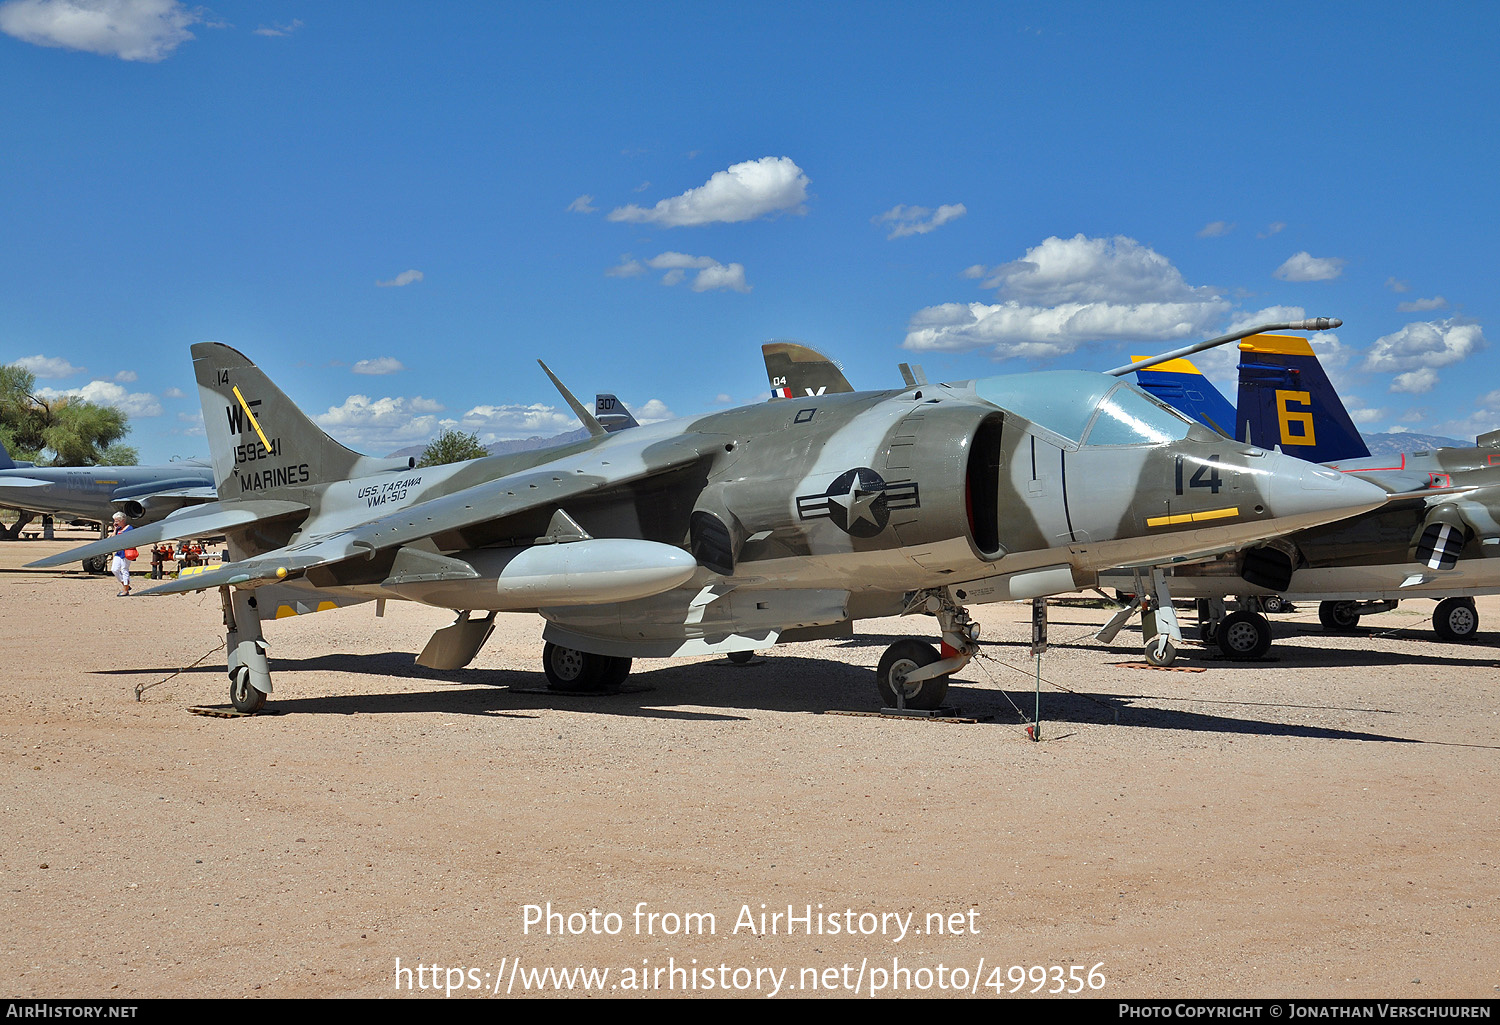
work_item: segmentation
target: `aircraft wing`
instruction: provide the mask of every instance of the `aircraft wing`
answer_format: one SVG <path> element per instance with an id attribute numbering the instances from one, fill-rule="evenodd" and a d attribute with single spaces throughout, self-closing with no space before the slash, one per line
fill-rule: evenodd
<path id="1" fill-rule="evenodd" d="M 222 534 L 225 530 L 276 517 L 307 513 L 309 507 L 302 503 L 274 500 L 251 500 L 229 504 L 214 503 L 188 508 L 155 523 L 130 529 L 127 544 L 122 545 L 120 534 L 30 563 L 27 568 L 47 568 L 64 565 L 100 555 L 111 554 L 125 547 L 142 547 L 164 540 Z"/>
<path id="2" fill-rule="evenodd" d="M 677 446 L 654 446 L 648 464 L 637 464 L 636 471 L 605 476 L 597 471 L 609 462 L 598 458 L 598 449 L 582 454 L 595 472 L 586 472 L 576 456 L 477 485 L 338 530 L 299 535 L 290 546 L 139 592 L 143 594 L 183 593 L 224 585 L 252 587 L 289 580 L 311 569 L 357 558 L 371 558 L 381 551 L 491 523 L 539 508 L 556 508 L 573 499 L 665 474 L 697 462 L 706 450 L 723 442 L 719 435 L 681 437 Z"/>

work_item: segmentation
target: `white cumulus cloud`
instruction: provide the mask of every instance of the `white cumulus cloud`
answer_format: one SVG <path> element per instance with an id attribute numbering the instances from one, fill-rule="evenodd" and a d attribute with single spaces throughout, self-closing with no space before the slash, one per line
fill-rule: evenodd
<path id="1" fill-rule="evenodd" d="M 1234 230 L 1236 224 L 1220 220 L 1208 223 L 1197 233 L 1197 237 L 1202 238 L 1222 237 Z"/>
<path id="2" fill-rule="evenodd" d="M 352 394 L 343 403 L 312 419 L 343 443 L 362 450 L 384 451 L 424 442 L 441 428 L 438 415 L 444 408 L 441 403 L 421 397 L 383 397 L 374 399 L 362 394 Z"/>
<path id="3" fill-rule="evenodd" d="M 1231 305 L 1209 286 L 1190 286 L 1167 258 L 1129 237 L 1090 238 L 1080 234 L 1068 239 L 1050 237 L 1027 251 L 1021 259 L 992 267 L 973 265 L 962 276 L 983 279 L 983 287 L 997 289 L 1002 299 L 1000 303 L 958 302 L 924 308 L 911 317 L 904 347 L 916 350 L 959 351 L 991 346 L 996 357 L 1046 357 L 1069 353 L 1087 342 L 1106 340 L 1167 341 L 1202 335 L 1228 312 Z"/>
<path id="4" fill-rule="evenodd" d="M 1419 299 L 1400 303 L 1396 308 L 1398 312 L 1406 313 L 1417 312 L 1426 312 L 1447 307 L 1448 303 L 1444 296 L 1439 295 L 1431 298 Z"/>
<path id="5" fill-rule="evenodd" d="M 60 357 L 47 357 L 39 354 L 14 360 L 13 364 L 21 367 L 41 379 L 62 379 L 86 372 L 86 368 L 74 366 L 67 359 Z"/>
<path id="6" fill-rule="evenodd" d="M 73 397 L 102 406 L 111 406 L 120 410 L 130 417 L 152 417 L 162 415 L 162 406 L 155 395 L 148 393 L 129 393 L 121 384 L 110 381 L 95 380 L 79 388 L 69 389 L 40 389 L 36 392 L 37 398 L 50 399 L 66 396 Z"/>
<path id="7" fill-rule="evenodd" d="M 747 284 L 743 265 L 739 263 L 723 264 L 712 257 L 698 256 L 672 251 L 666 251 L 643 262 L 624 256 L 620 264 L 605 271 L 606 276 L 627 278 L 646 274 L 648 269 L 665 271 L 660 280 L 663 285 L 674 286 L 686 280 L 689 271 L 697 271 L 690 288 L 697 292 L 728 290 L 747 293 L 754 287 Z"/>
<path id="8" fill-rule="evenodd" d="M 673 419 L 675 415 L 662 400 L 653 398 L 633 410 L 633 414 L 639 423 L 644 424 L 653 423 L 665 420 Z"/>
<path id="9" fill-rule="evenodd" d="M 891 230 L 887 236 L 889 240 L 916 234 L 925 234 L 934 230 L 942 225 L 965 215 L 967 211 L 964 203 L 941 205 L 935 211 L 927 207 L 898 205 L 871 220 L 873 224 L 891 224 Z"/>
<path id="10" fill-rule="evenodd" d="M 187 8 L 175 0 L 11 0 L 0 6 L 0 31 L 26 42 L 42 46 L 78 50 L 132 61 L 157 62 L 166 58 L 180 44 L 194 37 L 187 27 L 202 20 L 201 10 Z"/>
<path id="11" fill-rule="evenodd" d="M 404 271 L 387 281 L 376 281 L 377 287 L 403 287 L 414 282 L 421 282 L 424 278 L 424 274 L 420 270 L 410 269 Z"/>
<path id="12" fill-rule="evenodd" d="M 295 19 L 286 23 L 274 23 L 270 26 L 263 26 L 253 30 L 253 34 L 269 37 L 280 37 L 289 35 L 302 27 L 304 23 L 299 19 Z"/>
<path id="13" fill-rule="evenodd" d="M 617 208 L 607 215 L 611 222 L 649 223 L 672 227 L 749 221 L 782 211 L 802 213 L 807 196 L 808 177 L 789 157 L 768 157 L 740 163 L 712 175 L 705 184 L 677 196 L 662 200 L 650 209 L 632 204 Z"/>
<path id="14" fill-rule="evenodd" d="M 538 403 L 522 404 L 481 405 L 471 408 L 456 421 L 456 426 L 464 432 L 478 434 L 481 443 L 488 445 L 497 441 L 533 437 L 550 437 L 578 428 L 580 424 L 576 417 L 555 407 Z"/>
<path id="15" fill-rule="evenodd" d="M 1273 276 L 1281 280 L 1296 282 L 1331 280 L 1340 276 L 1346 261 L 1340 258 L 1329 257 L 1325 258 L 1312 257 L 1307 251 L 1301 251 L 1289 258 L 1273 272 Z"/>
<path id="16" fill-rule="evenodd" d="M 405 370 L 404 364 L 392 357 L 383 356 L 372 359 L 359 360 L 352 365 L 351 369 L 352 373 L 367 375 L 384 375 L 399 372 Z"/>
<path id="17" fill-rule="evenodd" d="M 1456 363 L 1486 346 L 1479 324 L 1450 318 L 1442 321 L 1411 323 L 1396 332 L 1378 338 L 1368 351 L 1362 368 L 1370 371 L 1402 372 L 1443 367 Z"/>
<path id="18" fill-rule="evenodd" d="M 1389 390 L 1394 393 L 1422 394 L 1428 392 L 1438 383 L 1439 377 L 1435 370 L 1425 367 L 1420 369 L 1400 374 L 1395 377 Z"/>
<path id="19" fill-rule="evenodd" d="M 594 195 L 584 194 L 574 199 L 565 209 L 569 212 L 590 213 L 595 212 L 598 208 L 591 205 L 594 199 Z"/>
<path id="20" fill-rule="evenodd" d="M 646 267 L 638 261 L 632 258 L 628 254 L 621 259 L 621 263 L 604 271 L 605 276 L 626 278 L 635 277 L 646 273 Z"/>

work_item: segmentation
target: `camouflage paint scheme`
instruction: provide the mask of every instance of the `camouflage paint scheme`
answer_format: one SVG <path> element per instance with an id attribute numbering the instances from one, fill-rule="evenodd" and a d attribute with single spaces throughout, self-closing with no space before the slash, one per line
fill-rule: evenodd
<path id="1" fill-rule="evenodd" d="M 787 639 L 847 632 L 855 619 L 907 612 L 914 594 L 937 591 L 958 604 L 1033 597 L 1092 583 L 1099 570 L 1201 557 L 1379 506 L 1386 494 L 1372 484 L 1218 436 L 1114 377 L 1077 370 L 774 402 L 596 436 L 558 448 L 430 468 L 392 470 L 329 439 L 243 355 L 221 344 L 198 344 L 192 349 L 220 500 L 141 530 L 139 544 L 214 523 L 228 536 L 234 563 L 143 592 L 156 595 L 223 586 L 242 617 L 261 586 L 308 588 L 329 599 L 402 598 L 463 611 L 498 610 L 539 610 L 548 641 L 605 657 L 748 651 Z M 92 554 L 87 546 L 34 565 L 60 564 Z"/>

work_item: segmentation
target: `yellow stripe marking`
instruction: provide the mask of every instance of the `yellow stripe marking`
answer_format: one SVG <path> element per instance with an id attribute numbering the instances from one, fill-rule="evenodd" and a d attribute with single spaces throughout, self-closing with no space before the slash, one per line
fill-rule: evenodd
<path id="1" fill-rule="evenodd" d="M 277 620 L 298 615 L 297 611 L 294 607 L 287 605 L 282 605 L 277 608 L 275 616 Z"/>
<path id="2" fill-rule="evenodd" d="M 326 601 L 319 603 L 315 611 L 319 612 L 332 610 L 338 608 L 337 603 L 330 601 Z"/>
<path id="3" fill-rule="evenodd" d="M 1238 348 L 1245 352 L 1307 356 L 1313 356 L 1313 351 L 1309 342 L 1304 338 L 1293 336 L 1266 334 L 1251 335 L 1240 342 Z"/>
<path id="4" fill-rule="evenodd" d="M 1207 511 L 1147 518 L 1147 527 L 1169 526 L 1200 522 L 1218 519 L 1236 517 L 1240 514 L 1238 507 L 1230 507 Z"/>
<path id="5" fill-rule="evenodd" d="M 1177 358 L 1149 368 L 1150 371 L 1155 371 L 1203 376 L 1192 362 L 1185 358 Z M 1138 362 L 1150 358 L 1145 356 L 1131 356 L 1131 362 Z"/>
<path id="6" fill-rule="evenodd" d="M 249 421 L 267 450 L 271 450 L 271 444 L 262 430 L 249 405 L 241 394 L 237 386 L 232 386 L 233 393 L 241 405 Z"/>

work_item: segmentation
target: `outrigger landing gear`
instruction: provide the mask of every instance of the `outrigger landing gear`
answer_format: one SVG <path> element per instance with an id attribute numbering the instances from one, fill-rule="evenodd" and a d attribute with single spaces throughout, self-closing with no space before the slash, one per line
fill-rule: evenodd
<path id="1" fill-rule="evenodd" d="M 938 618 L 942 635 L 942 652 L 929 644 L 915 639 L 906 639 L 893 643 L 883 655 L 877 669 L 877 688 L 884 707 L 929 711 L 942 707 L 948 687 L 948 677 L 962 669 L 978 651 L 979 625 L 971 620 L 966 609 L 955 602 L 947 590 L 921 590 L 912 595 L 904 615 L 923 611 Z"/>
<path id="2" fill-rule="evenodd" d="M 1124 605 L 1094 635 L 1095 640 L 1106 644 L 1111 643 L 1125 624 L 1137 612 L 1141 613 L 1144 642 L 1143 654 L 1149 665 L 1165 667 L 1173 663 L 1183 638 L 1164 573 L 1159 569 L 1151 569 L 1151 594 L 1144 594 L 1140 572 L 1135 573 L 1135 591 Z"/>
<path id="3" fill-rule="evenodd" d="M 226 631 L 226 643 L 231 702 L 236 710 L 247 713 L 257 712 L 264 707 L 266 697 L 272 690 L 265 644 L 261 630 L 257 602 L 252 592 L 221 586 L 220 593 Z"/>
<path id="4" fill-rule="evenodd" d="M 1151 572 L 1152 599 L 1149 610 L 1143 611 L 1142 625 L 1143 633 L 1146 638 L 1143 655 L 1150 665 L 1164 667 L 1172 664 L 1183 641 L 1180 625 L 1174 608 L 1164 572 L 1154 567 Z"/>

